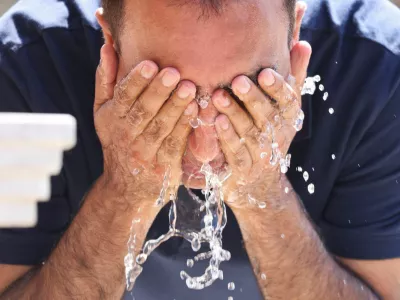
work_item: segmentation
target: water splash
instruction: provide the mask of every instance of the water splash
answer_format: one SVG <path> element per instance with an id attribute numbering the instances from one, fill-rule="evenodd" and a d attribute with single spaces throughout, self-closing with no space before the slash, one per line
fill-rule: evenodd
<path id="1" fill-rule="evenodd" d="M 136 226 L 140 219 L 132 220 L 131 232 L 128 242 L 128 253 L 124 258 L 127 290 L 131 291 L 136 280 L 143 270 L 143 265 L 151 253 L 161 244 L 174 236 L 181 237 L 190 242 L 194 253 L 202 250 L 202 244 L 208 244 L 210 251 L 199 253 L 192 259 L 187 260 L 186 264 L 190 269 L 197 261 L 209 260 L 209 265 L 201 276 L 192 277 L 184 271 L 180 271 L 180 276 L 190 289 L 203 289 L 219 279 L 223 280 L 223 272 L 220 268 L 221 263 L 230 260 L 231 256 L 230 252 L 222 248 L 222 234 L 227 221 L 226 210 L 222 188 L 222 184 L 232 174 L 227 170 L 216 175 L 208 163 L 202 165 L 201 172 L 205 177 L 206 186 L 202 191 L 205 197 L 205 201 L 201 200 L 189 190 L 192 199 L 200 206 L 200 210 L 204 215 L 202 219 L 203 226 L 199 232 L 194 229 L 177 229 L 177 199 L 175 194 L 168 195 L 171 203 L 169 214 L 169 229 L 167 233 L 154 240 L 150 240 L 145 243 L 141 253 L 135 257 L 136 250 L 136 234 L 137 230 Z M 260 134 L 259 139 L 260 150 L 265 147 L 265 143 L 270 137 L 271 153 L 269 161 L 272 166 L 279 163 L 281 172 L 285 174 L 290 166 L 291 155 L 289 154 L 283 157 L 275 138 L 274 127 L 268 122 L 265 127 L 265 131 Z M 316 93 L 317 83 L 321 81 L 321 77 L 317 75 L 306 79 L 301 92 L 302 95 Z M 170 183 L 170 167 L 165 172 L 162 188 L 155 205 L 163 206 Z M 297 132 L 302 129 L 304 119 L 304 112 L 299 108 L 293 125 Z M 267 206 L 265 202 L 261 202 L 248 195 L 249 203 L 254 204 L 263 210 Z M 194 118 L 189 121 L 192 128 L 197 128 L 203 124 L 199 118 Z M 203 109 L 207 108 L 210 99 L 197 98 L 198 104 Z M 307 186 L 310 194 L 315 193 L 315 186 L 311 183 Z M 232 281 L 228 286 L 229 291 L 236 289 Z M 132 174 L 136 176 L 140 173 L 140 169 L 133 169 Z M 275 123 L 281 122 L 281 118 L 277 115 L 274 119 Z M 268 157 L 268 152 L 262 152 L 260 156 L 264 158 Z M 327 100 L 329 94 L 325 92 L 322 100 Z M 266 275 L 262 272 L 261 278 L 266 281 Z M 324 91 L 324 86 L 320 83 L 319 90 Z M 335 111 L 330 107 L 329 111 L 332 115 Z M 244 144 L 247 140 L 241 138 L 240 142 Z M 285 193 L 289 193 L 289 188 L 285 187 Z M 302 168 L 298 166 L 297 171 L 302 172 Z M 306 175 L 306 171 L 303 175 L 307 182 Z M 283 233 L 280 238 L 286 238 Z M 231 296 L 227 300 L 234 300 Z"/>

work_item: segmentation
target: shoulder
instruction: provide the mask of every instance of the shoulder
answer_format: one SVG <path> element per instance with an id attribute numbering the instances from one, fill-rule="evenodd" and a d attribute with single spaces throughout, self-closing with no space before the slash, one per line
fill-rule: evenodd
<path id="1" fill-rule="evenodd" d="M 363 128 L 369 127 L 379 114 L 393 97 L 400 83 L 400 10 L 388 0 L 348 0 L 344 1 L 330 0 L 305 0 L 308 4 L 308 9 L 302 30 L 302 38 L 310 42 L 313 48 L 313 53 L 310 64 L 309 71 L 310 75 L 321 75 L 325 90 L 329 95 L 329 102 L 319 101 L 322 96 L 319 92 L 313 96 L 313 103 L 314 113 L 320 110 L 325 111 L 328 104 L 339 112 L 340 108 L 342 119 L 351 119 Z M 316 120 L 324 121 L 317 116 Z"/>
<path id="2" fill-rule="evenodd" d="M 51 0 L 26 0 L 17 2 L 9 11 L 0 18 L 0 50 L 14 50 L 34 42 L 42 38 L 45 33 L 54 29 L 76 30 L 86 26 L 98 29 L 98 26 L 94 16 L 94 13 L 99 4 L 99 1 L 92 1 L 70 0 L 63 1 Z"/>
<path id="3" fill-rule="evenodd" d="M 369 41 L 385 48 L 394 54 L 400 57 L 400 10 L 392 3 L 388 0 L 348 0 L 344 1 L 330 0 L 306 0 L 308 6 L 308 10 L 305 16 L 303 26 L 303 31 L 312 32 L 329 32 L 335 35 L 342 40 L 349 39 L 360 39 Z"/>
<path id="4" fill-rule="evenodd" d="M 99 60 L 99 52 L 102 42 L 102 35 L 94 15 L 99 4 L 97 0 L 90 1 L 82 0 L 26 0 L 17 2 L 0 20 L 0 74 L 12 83 L 34 112 L 59 112 L 70 113 L 65 108 L 53 107 L 55 102 L 66 102 L 58 99 L 70 98 L 78 87 L 86 83 L 88 89 L 93 85 L 94 72 Z M 7 101 L 14 101 L 14 99 L 7 99 Z"/>

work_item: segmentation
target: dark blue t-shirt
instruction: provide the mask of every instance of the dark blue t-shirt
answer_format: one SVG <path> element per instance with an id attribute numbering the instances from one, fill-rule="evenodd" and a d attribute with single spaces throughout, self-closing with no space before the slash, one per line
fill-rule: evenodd
<path id="1" fill-rule="evenodd" d="M 302 38 L 310 42 L 314 50 L 308 74 L 321 76 L 325 89 L 303 99 L 306 118 L 304 128 L 296 137 L 291 147 L 292 163 L 288 176 L 311 218 L 318 228 L 325 245 L 333 255 L 358 259 L 384 259 L 400 257 L 400 11 L 386 0 L 308 0 L 308 8 L 301 34 Z M 66 154 L 62 173 L 52 179 L 52 201 L 39 204 L 39 223 L 35 228 L 0 230 L 0 264 L 38 265 L 48 257 L 51 251 L 77 213 L 83 196 L 102 171 L 102 152 L 94 127 L 92 110 L 94 90 L 94 77 L 103 37 L 93 15 L 100 1 L 68 0 L 23 0 L 0 19 L 0 111 L 55 113 L 66 113 L 74 115 L 78 122 L 78 145 Z M 222 265 L 226 278 L 203 291 L 189 291 L 179 276 L 179 271 L 186 268 L 185 262 L 192 254 L 188 244 L 176 238 L 162 245 L 148 260 L 133 293 L 137 300 L 166 299 L 223 299 L 232 296 L 236 299 L 262 299 L 248 259 L 242 246 L 239 228 L 230 211 L 227 228 L 224 233 L 224 246 L 232 252 L 232 260 Z M 149 234 L 153 238 L 166 231 L 166 210 L 159 215 Z M 298 166 L 310 174 L 306 184 L 302 172 L 296 171 Z M 233 280 L 236 285 L 235 291 L 228 291 L 226 284 Z M 315 186 L 315 194 L 309 194 L 307 187 L 312 182 Z M 204 265 L 197 264 L 197 272 L 204 270 Z M 323 92 L 329 92 L 329 99 L 323 100 Z"/>

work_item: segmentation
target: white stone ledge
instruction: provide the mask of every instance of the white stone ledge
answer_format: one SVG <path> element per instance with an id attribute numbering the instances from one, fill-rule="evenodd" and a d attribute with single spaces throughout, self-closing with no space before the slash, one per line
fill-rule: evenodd
<path id="1" fill-rule="evenodd" d="M 76 122 L 75 118 L 69 115 L 53 114 L 30 114 L 8 113 L 0 113 L 0 148 L 21 147 L 25 148 L 29 146 L 38 146 L 43 149 L 48 148 L 53 148 L 65 150 L 70 150 L 76 143 Z"/>
<path id="2" fill-rule="evenodd" d="M 47 114 L 34 114 L 0 113 L 0 227 L 27 227 L 34 226 L 37 222 L 37 201 L 47 201 L 51 195 L 50 177 L 59 173 L 62 167 L 63 151 L 71 149 L 76 144 L 76 134 L 77 126 L 75 118 L 69 115 Z"/>
<path id="3" fill-rule="evenodd" d="M 0 202 L 0 227 L 34 227 L 37 223 L 37 202 L 25 203 L 4 203 Z"/>

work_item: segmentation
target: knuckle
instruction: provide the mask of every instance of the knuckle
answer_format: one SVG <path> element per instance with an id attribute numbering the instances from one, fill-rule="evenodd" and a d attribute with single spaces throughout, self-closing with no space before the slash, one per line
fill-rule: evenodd
<path id="1" fill-rule="evenodd" d="M 137 126 L 145 119 L 149 118 L 152 115 L 143 107 L 145 106 L 141 103 L 143 102 L 138 101 L 134 106 L 127 116 L 128 122 L 135 126 Z"/>
<path id="2" fill-rule="evenodd" d="M 120 86 L 116 86 L 114 90 L 114 97 L 115 101 L 119 104 L 124 104 L 129 97 L 127 92 L 126 88 L 124 88 Z"/>
<path id="3" fill-rule="evenodd" d="M 146 130 L 145 135 L 146 141 L 150 142 L 154 142 L 158 141 L 163 138 L 163 137 L 166 133 L 166 129 L 165 122 L 162 120 L 158 119 L 154 119 L 149 125 Z"/>
<path id="4" fill-rule="evenodd" d="M 165 86 L 164 88 L 161 83 L 157 83 L 157 84 L 152 85 L 150 89 L 150 94 L 155 97 L 157 97 L 157 98 L 165 96 L 167 94 Z"/>
<path id="5" fill-rule="evenodd" d="M 236 167 L 241 170 L 246 168 L 248 164 L 247 161 L 247 148 L 243 146 L 241 146 L 235 151 L 234 156 L 234 162 Z"/>
<path id="6" fill-rule="evenodd" d="M 164 155 L 169 158 L 174 157 L 179 153 L 181 152 L 180 149 L 181 149 L 183 144 L 184 144 L 182 139 L 178 137 L 170 136 L 168 136 L 164 141 L 162 148 L 163 150 Z"/>
<path id="7" fill-rule="evenodd" d="M 253 124 L 249 123 L 245 128 L 243 132 L 243 136 L 247 139 L 248 138 L 256 137 L 258 134 L 258 130 Z"/>

